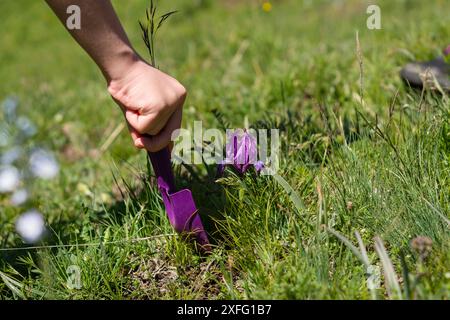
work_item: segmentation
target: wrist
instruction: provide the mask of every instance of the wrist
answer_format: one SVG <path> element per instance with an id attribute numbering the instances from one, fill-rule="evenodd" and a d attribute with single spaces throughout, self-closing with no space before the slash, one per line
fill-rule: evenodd
<path id="1" fill-rule="evenodd" d="M 126 49 L 119 52 L 109 59 L 107 65 L 102 69 L 102 73 L 103 73 L 109 87 L 111 83 L 119 81 L 138 63 L 142 60 L 136 52 L 131 49 Z"/>

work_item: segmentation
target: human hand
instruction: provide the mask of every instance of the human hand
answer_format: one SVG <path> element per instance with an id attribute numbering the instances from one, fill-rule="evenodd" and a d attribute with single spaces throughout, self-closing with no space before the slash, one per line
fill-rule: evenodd
<path id="1" fill-rule="evenodd" d="M 144 149 L 153 152 L 159 151 L 170 143 L 173 131 L 180 128 L 182 117 L 182 109 L 186 96 L 186 90 L 177 80 L 155 68 L 141 60 L 137 60 L 125 69 L 121 76 L 110 80 L 108 86 L 108 91 L 124 113 L 134 144 L 137 148 Z"/>

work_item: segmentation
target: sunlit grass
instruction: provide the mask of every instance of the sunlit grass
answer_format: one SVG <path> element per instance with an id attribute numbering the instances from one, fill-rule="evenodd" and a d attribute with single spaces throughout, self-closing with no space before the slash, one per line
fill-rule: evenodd
<path id="1" fill-rule="evenodd" d="M 44 215 L 50 233 L 41 245 L 54 247 L 0 252 L 1 298 L 100 298 L 167 299 L 186 298 L 366 299 L 381 298 L 448 299 L 450 290 L 449 205 L 450 116 L 448 98 L 430 92 L 413 92 L 404 87 L 397 75 L 401 65 L 413 58 L 424 59 L 437 55 L 450 37 L 447 17 L 449 2 L 381 1 L 383 30 L 370 31 L 365 28 L 366 1 L 270 1 L 271 10 L 264 10 L 262 2 L 208 1 L 160 1 L 161 12 L 180 11 L 168 21 L 158 41 L 158 64 L 188 87 L 189 94 L 184 111 L 184 127 L 192 126 L 192 120 L 202 120 L 204 127 L 220 127 L 225 121 L 233 127 L 243 127 L 246 121 L 255 128 L 281 128 L 282 149 L 279 177 L 259 176 L 250 171 L 242 177 L 229 170 L 217 183 L 213 171 L 203 166 L 175 168 L 180 186 L 190 186 L 216 249 L 207 257 L 199 255 L 194 246 L 173 234 L 157 189 L 147 175 L 146 155 L 134 150 L 125 130 L 103 151 L 102 147 L 124 119 L 107 94 L 101 74 L 66 33 L 44 3 L 31 1 L 18 20 L 23 3 L 3 0 L 0 5 L 5 17 L 0 24 L 6 32 L 0 52 L 0 101 L 11 95 L 18 96 L 23 113 L 31 118 L 39 129 L 34 139 L 55 151 L 61 167 L 57 179 L 36 182 L 33 203 Z M 143 19 L 147 1 L 114 1 L 133 43 L 145 55 L 137 19 Z M 0 197 L 0 240 L 2 249 L 24 246 L 13 225 L 21 210 L 10 206 L 7 197 Z M 368 288 L 367 262 L 381 269 L 381 288 L 374 291 Z M 82 289 L 68 288 L 68 269 L 72 265 L 80 266 Z M 354 31 L 359 30 L 364 82 L 360 89 L 360 69 Z M 416 244 L 432 242 L 429 253 Z"/>

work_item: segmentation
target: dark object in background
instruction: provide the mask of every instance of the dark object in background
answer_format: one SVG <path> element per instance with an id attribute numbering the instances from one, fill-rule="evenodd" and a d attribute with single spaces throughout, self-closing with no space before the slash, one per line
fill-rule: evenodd
<path id="1" fill-rule="evenodd" d="M 400 72 L 401 77 L 409 86 L 417 88 L 423 88 L 424 84 L 431 89 L 436 89 L 434 78 L 444 91 L 450 92 L 450 65 L 446 62 L 444 57 L 439 57 L 430 61 L 422 62 L 413 62 L 404 66 Z M 444 56 L 450 56 L 450 44 L 444 51 Z"/>

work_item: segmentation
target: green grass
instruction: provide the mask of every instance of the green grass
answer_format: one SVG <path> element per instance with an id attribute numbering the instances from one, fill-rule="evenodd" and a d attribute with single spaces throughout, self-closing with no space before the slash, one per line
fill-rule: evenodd
<path id="1" fill-rule="evenodd" d="M 367 1 L 273 1 L 273 10 L 267 14 L 256 1 L 159 1 L 160 11 L 180 10 L 163 28 L 158 41 L 157 60 L 162 69 L 178 78 L 189 90 L 184 113 L 184 127 L 193 127 L 193 120 L 203 120 L 203 127 L 221 127 L 213 111 L 219 110 L 232 127 L 243 127 L 246 121 L 256 127 L 281 128 L 280 175 L 295 192 L 275 178 L 250 174 L 240 177 L 229 171 L 219 182 L 203 166 L 193 167 L 194 176 L 183 168 L 176 168 L 178 184 L 190 187 L 217 248 L 206 258 L 172 232 L 156 189 L 148 176 L 145 154 L 134 149 L 125 130 L 99 155 L 99 151 L 116 127 L 123 123 L 122 115 L 107 94 L 102 76 L 83 51 L 76 45 L 42 1 L 1 1 L 3 39 L 0 51 L 0 100 L 12 95 L 20 99 L 21 111 L 35 122 L 40 130 L 32 142 L 54 149 L 62 166 L 58 179 L 35 184 L 32 204 L 45 214 L 50 233 L 41 245 L 74 245 L 47 249 L 0 251 L 0 296 L 4 299 L 18 298 L 51 299 L 221 299 L 226 298 L 249 299 L 448 299 L 450 294 L 450 236 L 448 223 L 450 207 L 450 107 L 448 97 L 431 92 L 415 92 L 403 85 L 397 75 L 401 65 L 413 59 L 428 59 L 438 55 L 450 38 L 448 1 L 379 1 L 382 15 L 382 30 L 372 31 L 365 28 Z M 143 17 L 147 1 L 113 1 L 134 45 L 145 56 L 137 20 Z M 9 206 L 7 197 L 0 197 L 1 248 L 24 247 L 14 228 L 14 221 L 23 209 Z M 381 288 L 369 291 L 364 260 L 386 272 L 381 278 Z M 81 271 L 81 289 L 67 288 L 68 266 L 77 265 Z M 432 252 L 416 252 L 410 240 L 422 235 L 432 239 Z M 359 34 L 363 70 L 356 51 L 356 29 Z M 388 264 L 392 263 L 400 293 L 392 282 Z M 384 256 L 374 237 L 381 238 L 389 256 Z M 355 232 L 360 234 L 368 254 L 362 253 Z"/>

